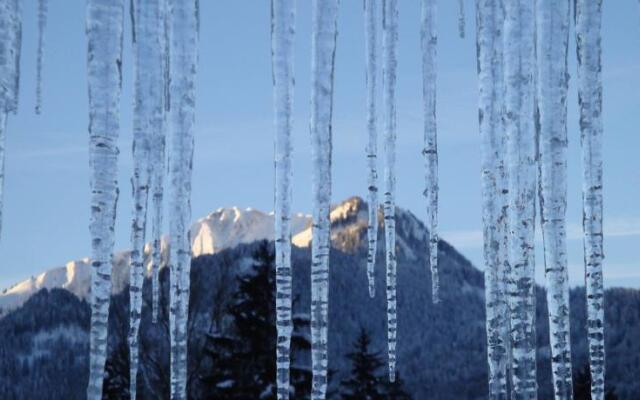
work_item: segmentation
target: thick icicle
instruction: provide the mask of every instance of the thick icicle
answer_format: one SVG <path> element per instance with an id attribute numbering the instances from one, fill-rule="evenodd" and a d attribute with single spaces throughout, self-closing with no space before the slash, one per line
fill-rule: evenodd
<path id="1" fill-rule="evenodd" d="M 161 241 L 163 218 L 164 180 L 165 162 L 166 122 L 166 115 L 162 122 L 163 127 L 156 137 L 153 138 L 152 147 L 151 164 L 152 162 L 151 177 L 152 213 L 151 219 L 152 225 L 151 255 L 152 291 L 152 323 L 156 324 L 158 320 L 160 295 L 159 274 L 159 270 L 162 260 L 162 239 Z"/>
<path id="2" fill-rule="evenodd" d="M 427 205 L 427 224 L 429 236 L 428 242 L 429 246 L 430 266 L 432 278 L 432 303 L 439 303 L 438 245 L 438 229 L 437 225 L 438 215 L 438 162 L 437 139 L 436 104 L 436 66 L 437 44 L 436 17 L 436 0 L 422 0 L 421 32 L 423 90 L 424 146 L 422 153 L 425 159 L 425 186 L 424 194 Z"/>
<path id="3" fill-rule="evenodd" d="M 506 261 L 506 220 L 504 188 L 506 184 L 504 159 L 505 137 L 503 118 L 504 99 L 503 64 L 503 34 L 504 12 L 502 0 L 478 0 L 477 5 L 477 38 L 479 94 L 479 122 L 481 139 L 483 211 L 484 266 L 486 309 L 486 324 L 489 373 L 489 398 L 493 400 L 504 400 L 508 399 L 507 384 L 507 366 L 509 359 L 509 319 L 505 277 Z"/>
<path id="4" fill-rule="evenodd" d="M 157 323 L 160 297 L 159 270 L 162 259 L 162 234 L 163 220 L 164 178 L 166 165 L 166 143 L 167 121 L 169 106 L 168 88 L 169 82 L 168 72 L 169 68 L 168 59 L 168 24 L 169 20 L 168 5 L 168 0 L 160 0 L 159 6 L 161 30 L 160 36 L 162 73 L 161 79 L 163 102 L 163 114 L 159 130 L 152 130 L 151 157 L 151 172 L 152 219 L 152 244 L 151 253 L 152 285 L 152 323 Z"/>
<path id="5" fill-rule="evenodd" d="M 121 89 L 122 47 L 124 9 L 123 0 L 88 0 L 87 19 L 89 99 L 89 118 L 91 182 L 91 212 L 90 229 L 92 241 L 91 312 L 90 347 L 90 371 L 87 398 L 91 400 L 101 399 L 107 346 L 107 327 L 111 288 L 111 274 L 114 239 L 114 227 L 118 195 L 117 178 L 117 170 L 120 100 Z"/>
<path id="6" fill-rule="evenodd" d="M 171 353 L 171 398 L 175 400 L 183 400 L 187 398 L 187 330 L 190 284 L 190 270 L 191 254 L 189 233 L 191 214 L 191 178 L 194 142 L 195 110 L 195 83 L 198 54 L 198 37 L 197 0 L 170 0 L 171 21 L 170 26 L 170 90 L 171 94 L 170 103 L 172 128 L 171 133 L 171 156 L 169 161 L 171 192 L 169 209 L 171 242 L 170 247 L 170 331 Z"/>
<path id="7" fill-rule="evenodd" d="M 509 302 L 511 314 L 511 331 L 513 362 L 513 395 L 515 399 L 535 399 L 537 395 L 536 370 L 534 233 L 536 182 L 536 135 L 534 119 L 534 3 L 529 0 L 505 1 L 504 50 L 504 68 L 506 87 L 505 107 L 506 111 L 505 125 L 507 136 L 507 149 L 509 184 L 509 214 L 511 283 L 509 287 Z"/>
<path id="8" fill-rule="evenodd" d="M 585 273 L 587 301 L 587 326 L 591 379 L 591 395 L 594 400 L 604 399 L 605 373 L 604 318 L 604 292 L 602 266 L 603 255 L 603 229 L 602 225 L 603 211 L 603 169 L 602 148 L 603 126 L 602 118 L 601 37 L 602 0 L 577 0 L 575 6 L 575 23 L 578 61 L 578 94 L 580 109 L 580 120 L 583 174 L 583 218 Z"/>
<path id="9" fill-rule="evenodd" d="M 378 225 L 378 195 L 377 146 L 376 90 L 377 60 L 377 27 L 376 18 L 377 0 L 365 0 L 364 5 L 366 70 L 366 96 L 367 112 L 366 117 L 368 137 L 368 142 L 366 151 L 367 155 L 368 175 L 368 223 L 367 234 L 368 240 L 367 263 L 367 273 L 369 294 L 372 299 L 375 295 L 375 267 L 377 251 Z"/>
<path id="10" fill-rule="evenodd" d="M 539 124 L 539 176 L 541 219 L 544 244 L 544 254 L 550 336 L 551 357 L 555 400 L 573 399 L 570 337 L 569 300 L 566 237 L 567 175 L 567 104 L 568 74 L 567 59 L 569 32 L 569 0 L 537 0 L 536 8 L 537 84 L 537 92 Z"/>
<path id="11" fill-rule="evenodd" d="M 6 130 L 7 126 L 7 121 L 8 113 L 0 108 L 0 229 L 3 218 L 3 207 L 2 209 L 4 186 L 5 157 Z"/>
<path id="12" fill-rule="evenodd" d="M 48 0 L 38 0 L 38 39 L 37 48 L 36 85 L 36 103 L 35 110 L 36 114 L 40 114 L 42 105 L 42 78 L 45 37 L 45 31 L 47 20 L 48 4 Z"/>
<path id="13" fill-rule="evenodd" d="M 130 274 L 130 328 L 129 335 L 130 357 L 130 390 L 131 398 L 135 399 L 138 367 L 138 345 L 139 329 L 142 305 L 142 287 L 144 280 L 144 250 L 150 180 L 151 167 L 161 169 L 162 160 L 157 159 L 163 152 L 159 148 L 164 139 L 164 18 L 162 4 L 165 0 L 147 0 L 137 4 L 133 9 L 135 13 L 134 27 L 137 37 L 133 47 L 134 51 L 134 97 L 133 157 L 134 171 L 132 181 L 134 205 L 132 218 Z M 152 142 L 154 147 L 152 160 Z"/>
<path id="14" fill-rule="evenodd" d="M 311 283 L 312 349 L 312 370 L 313 374 L 311 399 L 325 399 L 328 380 L 328 313 L 329 289 L 330 217 L 332 146 L 332 118 L 335 52 L 337 31 L 338 0 L 312 0 L 312 27 L 311 62 L 312 66 L 311 121 L 312 162 L 313 168 L 312 182 L 313 210 Z"/>
<path id="15" fill-rule="evenodd" d="M 7 112 L 17 113 L 17 109 L 19 93 L 20 69 L 22 30 L 21 0 L 0 0 L 0 41 L 0 105 L 1 109 Z"/>
<path id="16" fill-rule="evenodd" d="M 17 110 L 18 95 L 19 89 L 20 57 L 21 47 L 21 15 L 20 0 L 0 0 L 0 231 L 2 226 L 3 216 L 4 165 L 4 148 L 8 114 Z"/>
<path id="17" fill-rule="evenodd" d="M 464 0 L 458 0 L 458 31 L 460 39 L 465 37 L 465 15 L 464 4 Z"/>
<path id="18" fill-rule="evenodd" d="M 383 100 L 385 164 L 384 171 L 384 183 L 385 187 L 383 208 L 385 228 L 386 275 L 387 297 L 387 326 L 389 379 L 393 382 L 396 376 L 397 310 L 396 285 L 397 281 L 396 272 L 396 246 L 395 217 L 395 193 L 396 179 L 395 175 L 396 143 L 396 80 L 397 58 L 398 24 L 398 7 L 397 0 L 383 0 Z"/>
<path id="19" fill-rule="evenodd" d="M 294 81 L 293 58 L 295 31 L 295 0 L 272 0 L 271 7 L 272 16 L 271 27 L 274 104 L 275 116 L 275 240 L 276 256 L 276 306 L 277 346 L 276 350 L 277 370 L 277 399 L 289 399 L 290 375 L 290 345 L 293 328 L 292 319 L 291 225 L 292 173 L 291 166 L 292 144 L 291 140 L 293 95 Z"/>

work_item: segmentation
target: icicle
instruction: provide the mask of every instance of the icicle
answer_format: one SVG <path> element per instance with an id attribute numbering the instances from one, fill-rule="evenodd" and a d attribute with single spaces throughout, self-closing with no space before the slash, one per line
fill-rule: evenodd
<path id="1" fill-rule="evenodd" d="M 396 79 L 398 28 L 398 13 L 397 0 L 383 0 L 383 101 L 385 158 L 384 179 L 385 188 L 383 209 L 384 213 L 385 231 L 387 304 L 388 365 L 390 381 L 395 381 L 396 373 L 397 314 L 396 283 L 396 243 L 395 220 L 395 191 L 396 179 L 395 175 L 396 141 Z"/>
<path id="2" fill-rule="evenodd" d="M 291 232 L 290 222 L 291 216 L 292 182 L 291 158 L 292 148 L 291 140 L 293 92 L 294 85 L 293 58 L 295 31 L 295 0 L 272 0 L 272 22 L 271 26 L 275 121 L 276 136 L 275 141 L 275 219 L 276 279 L 277 355 L 277 399 L 289 399 L 290 363 L 290 345 L 293 328 L 291 316 L 292 308 Z"/>
<path id="3" fill-rule="evenodd" d="M 567 166 L 566 156 L 567 146 L 567 105 L 568 75 L 567 60 L 569 29 L 569 1 L 538 0 L 536 12 L 537 52 L 538 56 L 537 89 L 539 124 L 539 150 L 541 223 L 543 232 L 548 306 L 552 368 L 555 399 L 573 399 L 569 318 L 569 294 L 566 245 Z"/>
<path id="4" fill-rule="evenodd" d="M 2 45 L 0 51 L 0 93 L 0 107 L 7 112 L 16 113 L 18 104 L 20 75 L 20 66 L 22 38 L 22 23 L 21 0 L 0 0 L 0 6 L 3 10 L 0 17 L 0 42 Z"/>
<path id="5" fill-rule="evenodd" d="M 479 94 L 479 122 L 481 135 L 483 211 L 483 228 L 485 272 L 486 322 L 489 374 L 489 398 L 497 400 L 507 399 L 507 366 L 509 359 L 509 318 L 506 294 L 505 272 L 507 259 L 506 254 L 506 213 L 503 192 L 506 183 L 504 165 L 505 138 L 503 120 L 504 95 L 503 70 L 503 42 L 502 27 L 504 20 L 504 9 L 501 1 L 491 0 L 479 0 L 477 4 L 477 38 Z"/>
<path id="6" fill-rule="evenodd" d="M 12 57 L 14 64 L 14 73 L 13 77 L 14 81 L 13 85 L 14 89 L 13 101 L 11 105 L 11 111 L 15 114 L 17 113 L 19 97 L 20 77 L 20 67 L 22 43 L 22 17 L 21 0 L 12 0 L 13 4 L 13 12 L 15 16 L 11 26 L 15 36 L 14 37 L 13 53 Z"/>
<path id="7" fill-rule="evenodd" d="M 2 226 L 3 216 L 3 210 L 4 184 L 5 158 L 5 151 L 6 135 L 7 121 L 8 113 L 0 108 L 0 230 Z"/>
<path id="8" fill-rule="evenodd" d="M 513 388 L 515 399 L 534 399 L 537 395 L 536 371 L 534 235 L 536 179 L 536 141 L 534 117 L 534 4 L 528 0 L 505 1 L 504 50 L 504 68 L 506 87 L 505 105 L 506 111 L 507 154 L 509 177 L 509 213 L 511 284 L 509 288 L 509 303 L 511 314 L 511 327 L 514 379 Z"/>
<path id="9" fill-rule="evenodd" d="M 91 309 L 90 352 L 90 371 L 87 398 L 91 400 L 101 399 L 107 346 L 107 327 L 111 288 L 111 268 L 114 239 L 114 227 L 118 195 L 117 172 L 120 97 L 121 89 L 121 71 L 124 6 L 123 1 L 88 0 L 87 21 L 88 56 L 90 157 L 91 175 L 91 213 L 90 228 L 92 244 Z"/>
<path id="10" fill-rule="evenodd" d="M 167 0 L 160 0 L 159 7 L 159 22 L 161 31 L 158 38 L 160 49 L 161 76 L 162 100 L 162 116 L 159 128 L 151 131 L 152 136 L 151 153 L 151 178 L 152 212 L 152 247 L 151 251 L 152 285 L 152 323 L 157 323 L 159 308 L 160 293 L 159 276 L 159 270 L 162 259 L 161 239 L 163 222 L 164 176 L 165 172 L 167 120 L 168 112 L 168 86 L 169 82 L 168 73 L 168 20 L 168 7 Z"/>
<path id="11" fill-rule="evenodd" d="M 158 133 L 158 137 L 153 137 L 151 164 L 152 162 L 151 177 L 152 211 L 152 244 L 151 253 L 152 285 L 152 323 L 157 323 L 158 319 L 160 294 L 159 275 L 159 270 L 162 259 L 161 237 L 162 233 L 163 215 L 164 182 L 165 162 L 166 124 L 166 117 L 163 116 L 162 127 Z"/>
<path id="12" fill-rule="evenodd" d="M 18 99 L 20 67 L 21 37 L 21 17 L 20 0 L 0 0 L 0 231 L 2 226 L 3 218 L 4 163 L 7 120 L 9 112 L 16 112 Z"/>
<path id="13" fill-rule="evenodd" d="M 165 15 L 164 20 L 164 39 L 165 51 L 164 56 L 165 78 L 164 82 L 165 104 L 165 109 L 166 117 L 169 118 L 169 114 L 171 102 L 170 89 L 170 72 L 171 68 L 170 65 L 171 43 L 170 39 L 171 21 L 171 16 L 169 0 L 164 0 L 163 3 L 165 8 L 164 11 Z M 167 126 L 167 132 L 169 127 Z"/>
<path id="14" fill-rule="evenodd" d="M 170 57 L 171 115 L 172 126 L 171 135 L 171 156 L 169 161 L 171 189 L 170 210 L 170 234 L 171 238 L 170 251 L 170 331 L 171 353 L 171 398 L 181 400 L 187 399 L 187 330 L 190 284 L 190 269 L 191 255 L 189 230 L 191 215 L 190 197 L 191 193 L 191 172 L 194 146 L 195 102 L 195 83 L 198 54 L 198 46 L 196 0 L 170 0 L 171 21 L 170 26 Z"/>
<path id="15" fill-rule="evenodd" d="M 465 15 L 464 4 L 464 0 L 458 0 L 458 29 L 459 37 L 462 39 L 466 38 L 465 37 Z"/>
<path id="16" fill-rule="evenodd" d="M 425 159 L 425 187 L 424 194 L 427 204 L 427 223 L 429 234 L 429 245 L 430 265 L 432 277 L 432 302 L 439 303 L 438 252 L 438 238 L 437 225 L 438 203 L 438 164 L 436 110 L 436 62 L 437 46 L 436 17 L 436 0 L 422 0 L 421 33 L 423 86 L 424 146 L 422 153 Z"/>
<path id="17" fill-rule="evenodd" d="M 313 174 L 312 179 L 313 209 L 311 287 L 312 345 L 312 368 L 313 374 L 311 399 L 325 399 L 328 380 L 328 322 L 329 282 L 330 224 L 332 142 L 332 119 L 334 66 L 337 30 L 338 0 L 312 0 L 312 34 L 311 55 L 312 59 L 311 130 Z"/>
<path id="18" fill-rule="evenodd" d="M 136 39 L 137 24 L 136 22 L 137 16 L 136 11 L 137 13 L 135 2 L 137 0 L 129 0 L 129 13 L 131 29 L 131 35 L 132 43 L 135 44 L 137 40 Z"/>
<path id="19" fill-rule="evenodd" d="M 577 0 L 575 6 L 575 22 L 578 62 L 578 94 L 580 109 L 580 120 L 583 174 L 583 220 L 587 307 L 587 326 L 591 379 L 591 395 L 594 400 L 604 399 L 605 359 L 604 332 L 604 293 L 602 263 L 604 257 L 603 250 L 603 199 L 602 182 L 603 170 L 602 147 L 603 125 L 602 121 L 601 36 L 602 0 Z"/>
<path id="20" fill-rule="evenodd" d="M 378 223 L 378 190 L 377 181 L 378 177 L 377 166 L 377 129 L 376 106 L 376 88 L 377 54 L 376 48 L 377 42 L 376 14 L 377 0 L 364 0 L 365 34 L 366 75 L 367 96 L 366 94 L 368 143 L 367 147 L 368 181 L 368 223 L 367 234 L 368 238 L 367 271 L 369 294 L 372 299 L 375 295 L 375 267 L 377 251 Z"/>
<path id="21" fill-rule="evenodd" d="M 132 180 L 134 204 L 131 236 L 130 287 L 130 329 L 129 334 L 130 356 L 130 396 L 135 399 L 138 367 L 138 341 L 142 302 L 142 287 L 144 280 L 144 249 L 148 198 L 150 183 L 150 176 L 153 170 L 156 176 L 154 181 L 162 174 L 164 133 L 164 29 L 163 0 L 149 0 L 134 7 L 132 2 L 134 30 L 137 34 L 134 50 L 134 88 L 135 92 L 134 111 L 134 131 L 133 152 L 134 174 Z M 154 200 L 157 195 L 156 181 L 154 182 Z M 156 219 L 158 209 L 161 205 L 156 204 Z M 156 235 L 160 227 L 155 225 Z"/>
<path id="22" fill-rule="evenodd" d="M 47 20 L 48 0 L 38 0 L 38 35 L 37 54 L 36 81 L 36 103 L 35 110 L 36 114 L 40 114 L 42 105 L 42 75 L 43 65 L 44 49 L 45 31 Z"/>

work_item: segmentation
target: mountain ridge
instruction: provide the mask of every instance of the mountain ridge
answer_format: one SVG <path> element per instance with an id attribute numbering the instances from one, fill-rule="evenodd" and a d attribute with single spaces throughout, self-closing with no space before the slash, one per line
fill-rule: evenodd
<path id="1" fill-rule="evenodd" d="M 191 226 L 192 240 L 192 254 L 194 258 L 202 255 L 215 254 L 225 249 L 262 240 L 274 240 L 274 213 L 261 211 L 250 207 L 243 209 L 234 206 L 226 208 L 222 207 L 195 221 Z M 63 288 L 83 299 L 88 299 L 90 282 L 90 257 L 86 257 L 67 262 L 64 266 L 47 269 L 36 275 L 5 288 L 0 294 L 0 317 L 20 306 L 40 289 Z M 330 218 L 332 222 L 332 241 L 343 251 L 353 251 L 353 247 L 360 245 L 362 230 L 366 230 L 367 221 L 366 202 L 358 196 L 352 196 L 332 207 Z M 121 292 L 128 284 L 129 278 L 128 269 L 131 250 L 115 251 L 113 260 L 112 289 L 113 294 Z M 311 216 L 303 213 L 294 213 L 291 220 L 292 244 L 300 248 L 309 247 L 311 240 Z M 165 267 L 168 257 L 168 236 L 164 235 L 161 240 L 162 258 L 161 268 Z M 146 275 L 150 277 L 151 263 L 150 256 L 152 244 L 146 243 L 144 251 Z M 399 245 L 411 254 L 411 249 L 399 238 Z M 408 211 L 398 208 L 398 215 L 412 214 Z M 380 229 L 384 229 L 381 222 Z"/>
<path id="2" fill-rule="evenodd" d="M 416 399 L 435 398 L 443 400 L 487 398 L 487 374 L 484 293 L 484 274 L 445 241 L 440 241 L 438 250 L 441 264 L 441 302 L 437 305 L 431 304 L 431 276 L 428 266 L 429 257 L 424 224 L 409 212 L 399 210 L 397 217 L 398 251 L 398 368 L 410 392 Z M 59 370 L 60 359 L 69 360 L 74 376 L 85 377 L 87 369 L 88 304 L 66 290 L 43 289 L 0 321 L 0 375 L 15 377 L 9 386 L 0 381 L 0 397 L 8 399 L 37 398 L 42 389 L 41 379 L 55 387 L 71 372 Z M 349 373 L 350 366 L 346 357 L 362 326 L 371 333 L 372 348 L 386 355 L 386 304 L 383 230 L 379 232 L 379 255 L 375 268 L 376 283 L 375 298 L 369 298 L 366 274 L 366 204 L 360 199 L 352 199 L 333 208 L 329 320 L 329 368 L 335 372 L 334 385 Z M 196 257 L 192 260 L 189 328 L 190 368 L 198 368 L 201 342 L 214 335 L 232 335 L 225 311 L 234 300 L 239 276 L 249 273 L 255 262 L 255 252 L 264 242 L 253 242 Z M 620 399 L 637 399 L 640 392 L 640 384 L 635 377 L 640 373 L 640 343 L 635 339 L 640 333 L 640 291 L 631 289 L 607 289 L 606 294 L 605 339 L 608 357 L 607 386 L 614 387 Z M 148 278 L 144 284 L 141 332 L 141 399 L 156 399 L 167 393 L 169 344 L 168 329 L 169 270 L 163 268 L 160 275 L 161 295 L 160 323 L 152 324 L 150 317 L 151 292 Z M 128 293 L 125 285 L 122 291 L 112 296 L 109 323 L 108 386 L 127 387 L 122 381 L 127 375 Z M 545 289 L 536 287 L 536 320 L 539 397 L 552 398 L 548 320 Z M 294 246 L 292 250 L 294 314 L 300 320 L 309 320 L 310 296 L 310 248 Z M 571 337 L 574 372 L 582 371 L 588 360 L 586 337 L 586 305 L 584 288 L 571 290 Z M 84 380 L 69 383 L 66 394 L 50 398 L 81 399 L 85 394 Z M 195 371 L 190 386 L 197 394 L 201 383 Z M 37 363 L 24 363 L 37 358 Z M 296 334 L 309 335 L 307 330 Z"/>

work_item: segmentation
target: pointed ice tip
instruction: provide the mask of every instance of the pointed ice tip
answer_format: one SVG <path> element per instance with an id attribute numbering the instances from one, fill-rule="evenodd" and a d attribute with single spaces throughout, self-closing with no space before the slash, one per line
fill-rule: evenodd
<path id="1" fill-rule="evenodd" d="M 369 296 L 371 299 L 375 298 L 375 286 L 371 285 L 369 287 Z"/>
<path id="2" fill-rule="evenodd" d="M 389 381 L 392 383 L 394 383 L 396 379 L 396 377 L 395 370 L 390 370 L 389 373 Z"/>

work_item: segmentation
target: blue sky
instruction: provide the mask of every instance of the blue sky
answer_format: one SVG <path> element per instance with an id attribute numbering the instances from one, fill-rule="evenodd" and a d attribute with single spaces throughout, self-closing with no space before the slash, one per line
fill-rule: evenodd
<path id="1" fill-rule="evenodd" d="M 0 250 L 0 288 L 55 266 L 89 255 L 88 116 L 84 25 L 85 1 L 51 2 L 45 54 L 43 115 L 33 113 L 35 103 L 36 1 L 24 1 L 24 36 L 19 114 L 10 117 L 7 135 L 5 213 Z M 269 210 L 273 208 L 272 142 L 273 138 L 269 18 L 269 1 L 203 0 L 201 4 L 200 62 L 198 74 L 197 123 L 192 202 L 194 219 L 220 207 L 233 205 Z M 636 247 L 640 239 L 640 156 L 640 139 L 636 127 L 640 121 L 640 16 L 636 0 L 623 0 L 604 4 L 603 39 L 604 52 L 605 198 L 605 278 L 608 285 L 640 286 Z M 441 0 L 439 4 L 438 113 L 440 162 L 440 223 L 442 235 L 477 265 L 482 267 L 479 150 L 475 48 L 474 1 L 466 0 L 467 38 L 457 37 L 457 1 Z M 364 100 L 364 56 L 362 0 L 341 1 L 335 83 L 333 190 L 335 202 L 366 191 Z M 400 25 L 398 96 L 398 204 L 424 218 L 423 185 L 421 91 L 419 33 L 419 0 L 400 1 Z M 297 13 L 295 115 L 294 210 L 310 212 L 309 82 L 310 70 L 310 1 L 299 1 Z M 572 39 L 570 51 L 569 144 L 569 258 L 571 282 L 582 283 L 580 160 L 575 69 L 575 45 Z M 130 214 L 132 74 L 129 21 L 126 21 L 119 174 L 121 192 L 116 229 L 116 249 L 128 248 Z M 538 251 L 538 277 L 543 278 L 542 256 Z"/>

